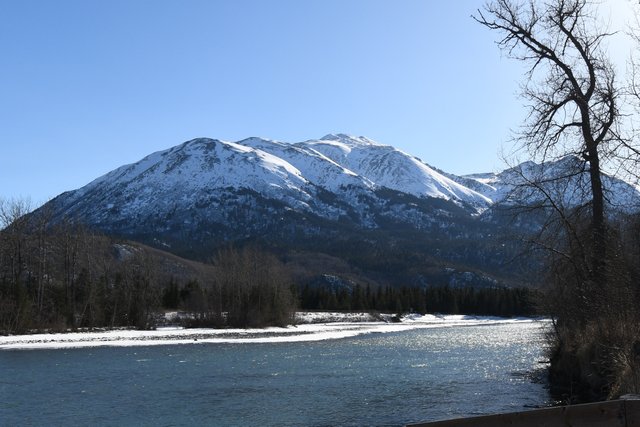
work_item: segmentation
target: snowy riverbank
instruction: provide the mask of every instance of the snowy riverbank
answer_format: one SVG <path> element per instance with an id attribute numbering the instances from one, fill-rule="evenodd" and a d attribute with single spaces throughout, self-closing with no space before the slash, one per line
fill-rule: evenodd
<path id="1" fill-rule="evenodd" d="M 148 331 L 130 330 L 119 330 L 22 335 L 10 336 L 0 336 L 0 350 L 49 349 L 109 346 L 142 346 L 213 343 L 262 343 L 316 341 L 345 338 L 364 334 L 397 332 L 416 329 L 532 322 L 540 321 L 527 318 L 506 318 L 453 315 L 436 316 L 432 315 L 409 315 L 401 317 L 401 322 L 391 322 L 392 315 L 383 315 L 379 321 L 365 313 L 309 313 L 297 313 L 297 325 L 283 328 L 279 327 L 272 327 L 261 329 L 186 329 L 178 327 L 166 327 Z"/>

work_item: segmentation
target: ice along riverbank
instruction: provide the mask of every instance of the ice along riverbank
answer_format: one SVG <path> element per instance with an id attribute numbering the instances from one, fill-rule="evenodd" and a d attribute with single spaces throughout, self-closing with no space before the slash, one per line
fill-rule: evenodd
<path id="1" fill-rule="evenodd" d="M 298 324 L 286 327 L 273 327 L 258 329 L 224 329 L 165 327 L 147 331 L 133 330 L 116 330 L 0 336 L 0 350 L 54 349 L 69 348 L 102 347 L 149 346 L 166 345 L 217 343 L 254 343 L 307 342 L 347 338 L 366 334 L 399 332 L 417 329 L 538 322 L 546 324 L 545 320 L 526 318 L 507 318 L 454 315 L 409 315 L 401 317 L 400 322 L 391 322 L 390 317 L 380 321 L 371 321 L 369 315 L 354 313 L 297 313 Z"/>

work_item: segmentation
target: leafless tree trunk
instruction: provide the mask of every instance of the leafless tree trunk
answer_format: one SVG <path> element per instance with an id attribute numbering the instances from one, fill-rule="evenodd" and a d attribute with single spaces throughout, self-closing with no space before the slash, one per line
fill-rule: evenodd
<path id="1" fill-rule="evenodd" d="M 599 286 L 606 286 L 607 236 L 605 194 L 602 178 L 606 161 L 621 154 L 621 148 L 632 144 L 622 137 L 620 129 L 621 120 L 620 105 L 621 94 L 613 66 L 607 57 L 604 42 L 610 34 L 599 26 L 592 4 L 586 0 L 553 0 L 549 2 L 497 0 L 487 4 L 474 18 L 483 25 L 502 34 L 503 38 L 497 43 L 508 55 L 530 65 L 522 93 L 528 103 L 529 115 L 516 140 L 537 160 L 548 161 L 570 155 L 577 156 L 584 164 L 584 171 L 588 174 L 591 211 L 590 279 Z"/>
<path id="2" fill-rule="evenodd" d="M 37 275 L 36 279 L 37 285 L 37 292 L 36 299 L 38 314 L 41 321 L 43 316 L 46 285 L 49 283 L 50 279 L 49 261 L 50 257 L 50 229 L 51 211 L 43 207 L 40 214 L 35 218 L 36 222 L 36 229 L 37 243 L 36 247 L 37 253 Z"/>

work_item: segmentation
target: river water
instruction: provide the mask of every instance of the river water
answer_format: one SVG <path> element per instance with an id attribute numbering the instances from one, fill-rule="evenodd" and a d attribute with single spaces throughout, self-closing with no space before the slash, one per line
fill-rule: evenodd
<path id="1" fill-rule="evenodd" d="M 455 417 L 518 410 L 547 405 L 551 399 L 544 385 L 531 380 L 531 373 L 540 374 L 544 357 L 543 323 L 526 323 L 423 329 L 314 342 L 264 343 L 238 343 L 136 347 L 106 347 L 50 350 L 0 351 L 0 425 L 146 425 L 150 426 L 237 425 L 276 426 L 393 425 Z"/>

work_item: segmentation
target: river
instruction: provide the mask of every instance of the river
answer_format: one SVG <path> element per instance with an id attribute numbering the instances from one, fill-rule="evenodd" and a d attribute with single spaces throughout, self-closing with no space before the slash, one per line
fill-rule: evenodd
<path id="1" fill-rule="evenodd" d="M 360 425 L 383 426 L 516 410 L 547 405 L 551 399 L 544 385 L 531 379 L 544 368 L 544 322 L 524 322 L 474 326 L 422 329 L 388 333 L 374 333 L 339 339 L 307 342 L 221 343 L 120 347 L 107 347 L 0 351 L 0 425 L 146 425 L 150 426 L 237 425 L 307 426 Z"/>

